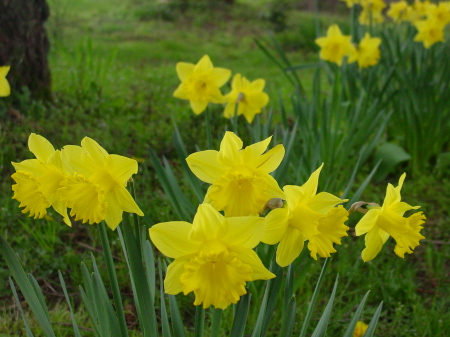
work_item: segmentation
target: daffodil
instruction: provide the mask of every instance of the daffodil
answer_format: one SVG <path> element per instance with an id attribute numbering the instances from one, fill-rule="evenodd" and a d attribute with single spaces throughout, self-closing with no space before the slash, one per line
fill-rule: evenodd
<path id="1" fill-rule="evenodd" d="M 211 204 L 219 211 L 224 211 L 226 216 L 245 216 L 258 214 L 262 211 L 266 202 L 273 198 L 283 198 L 284 196 L 276 181 L 269 173 L 275 170 L 279 165 L 285 153 L 284 147 L 280 144 L 263 154 L 270 142 L 271 137 L 242 149 L 244 143 L 234 132 L 226 132 L 218 151 L 212 150 L 201 151 L 189 155 L 186 160 L 193 173 L 201 180 L 211 184 L 204 201 Z"/>
<path id="2" fill-rule="evenodd" d="M 237 115 L 244 115 L 248 123 L 252 123 L 253 120 L 256 114 L 260 113 L 263 107 L 267 105 L 269 101 L 269 97 L 263 90 L 266 82 L 262 79 L 258 79 L 252 82 L 251 82 L 240 74 L 236 74 L 233 78 L 232 83 L 232 91 L 225 96 L 227 103 L 224 112 L 224 116 L 227 118 L 232 118 L 235 114 L 236 106 L 237 104 Z"/>
<path id="3" fill-rule="evenodd" d="M 231 71 L 223 68 L 214 68 L 212 63 L 208 55 L 204 55 L 196 65 L 191 63 L 181 62 L 177 63 L 176 68 L 178 76 L 181 81 L 181 83 L 174 93 L 174 96 L 181 99 L 189 100 L 191 108 L 197 115 L 203 112 L 209 103 L 225 103 L 225 99 L 219 88 L 227 82 L 231 75 Z"/>
<path id="4" fill-rule="evenodd" d="M 114 230 L 121 221 L 123 211 L 140 215 L 144 215 L 126 188 L 127 181 L 139 170 L 136 160 L 113 154 L 110 154 L 91 138 L 85 137 L 81 143 L 81 147 L 72 145 L 65 146 L 62 151 L 62 159 L 72 175 L 62 181 L 60 191 L 61 199 L 71 210 L 70 215 L 83 222 L 89 222 L 89 224 L 98 223 L 104 220 L 109 227 Z"/>
<path id="5" fill-rule="evenodd" d="M 391 235 L 396 240 L 396 246 L 394 251 L 399 257 L 404 258 L 405 253 L 412 253 L 413 249 L 419 245 L 419 241 L 425 237 L 420 234 L 425 217 L 421 211 L 413 214 L 407 218 L 403 216 L 406 211 L 417 209 L 421 206 L 411 206 L 405 202 L 401 202 L 401 196 L 400 192 L 406 175 L 404 173 L 399 180 L 398 187 L 388 184 L 386 195 L 382 206 L 375 205 L 370 205 L 367 212 L 358 223 L 355 228 L 356 234 L 358 236 L 365 234 L 365 248 L 362 253 L 362 259 L 366 262 L 372 260 L 380 251 L 383 245 Z"/>
<path id="6" fill-rule="evenodd" d="M 403 1 L 394 2 L 390 3 L 390 6 L 388 11 L 387 12 L 387 16 L 388 16 L 394 20 L 394 22 L 401 22 L 406 20 L 409 16 L 409 12 L 411 11 L 411 7 L 409 5 L 407 1 L 401 0 Z"/>
<path id="7" fill-rule="evenodd" d="M 305 184 L 301 186 L 287 186 L 283 188 L 286 198 L 287 207 L 274 209 L 266 217 L 266 230 L 261 241 L 268 244 L 275 244 L 279 242 L 276 254 L 276 262 L 283 267 L 289 265 L 300 255 L 304 245 L 304 241 L 308 240 L 308 247 L 311 257 L 317 260 L 317 255 L 329 258 L 331 253 L 336 252 L 332 243 L 340 244 L 340 238 L 347 235 L 348 227 L 343 224 L 348 218 L 348 211 L 340 205 L 336 207 L 335 206 L 345 201 L 327 192 L 321 192 L 317 194 L 318 180 L 323 165 L 313 173 Z"/>
<path id="8" fill-rule="evenodd" d="M 321 47 L 320 53 L 319 55 L 321 59 L 332 62 L 336 63 L 340 66 L 342 63 L 344 57 L 349 55 L 354 52 L 355 48 L 351 42 L 351 37 L 349 36 L 343 35 L 338 25 L 333 25 L 328 28 L 326 37 L 321 37 L 316 39 L 315 43 Z"/>
<path id="9" fill-rule="evenodd" d="M 444 26 L 437 20 L 430 18 L 429 19 L 416 21 L 414 24 L 417 28 L 418 32 L 413 41 L 419 42 L 423 42 L 424 46 L 428 49 L 434 44 L 438 42 L 444 42 Z"/>
<path id="10" fill-rule="evenodd" d="M 369 33 L 365 33 L 364 38 L 360 42 L 358 46 L 355 50 L 349 57 L 348 61 L 349 63 L 357 61 L 360 69 L 369 67 L 377 64 L 379 60 L 380 56 L 380 52 L 379 47 L 381 43 L 381 39 L 376 37 L 371 37 Z"/>
<path id="11" fill-rule="evenodd" d="M 10 91 L 11 91 L 9 83 L 6 78 L 7 75 L 10 69 L 10 66 L 0 66 L 0 97 L 5 97 L 10 95 Z"/>
<path id="12" fill-rule="evenodd" d="M 362 10 L 358 19 L 360 23 L 364 25 L 368 25 L 375 24 L 383 22 L 383 18 L 382 11 L 386 6 L 385 2 L 382 0 L 361 0 Z"/>
<path id="13" fill-rule="evenodd" d="M 267 280 L 276 276 L 266 269 L 253 249 L 260 241 L 265 226 L 263 217 L 237 217 L 225 218 L 209 204 L 201 204 L 194 218 L 193 223 L 179 221 L 160 223 L 153 226 L 149 229 L 150 237 L 155 246 L 165 255 L 175 260 L 169 265 L 164 283 L 165 292 L 174 295 L 182 292 L 186 295 L 193 291 L 195 295 L 194 305 L 202 305 L 205 309 L 212 305 L 217 308 L 224 309 L 233 303 L 237 303 L 242 295 L 246 294 L 245 284 L 248 282 L 260 279 Z"/>
<path id="14" fill-rule="evenodd" d="M 438 4 L 433 4 L 427 7 L 426 11 L 428 19 L 434 20 L 445 26 L 450 22 L 450 1 L 445 1 L 447 2 L 441 2 Z"/>
<path id="15" fill-rule="evenodd" d="M 61 203 L 58 190 L 60 182 L 65 179 L 68 173 L 63 166 L 61 160 L 61 152 L 55 149 L 49 141 L 43 137 L 33 133 L 29 136 L 28 143 L 29 148 L 36 158 L 23 161 L 19 163 L 12 163 L 17 172 L 12 175 L 12 177 L 16 183 L 11 187 L 14 192 L 13 198 L 20 202 L 19 207 L 24 207 L 22 213 L 28 213 L 35 218 L 43 218 L 47 213 L 47 208 L 52 206 L 58 213 L 62 215 L 65 223 L 69 226 L 72 226 L 67 214 L 67 209 L 62 201 Z"/>
<path id="16" fill-rule="evenodd" d="M 354 334 L 353 332 L 353 337 L 363 337 L 366 332 L 368 328 L 368 325 L 365 323 L 361 321 L 358 321 L 355 327 Z"/>
<path id="17" fill-rule="evenodd" d="M 412 3 L 411 9 L 408 13 L 407 19 L 411 22 L 414 23 L 420 20 L 424 20 L 427 16 L 427 13 L 429 9 L 429 7 L 433 5 L 428 0 L 423 2 L 419 0 L 416 0 L 413 5 Z"/>

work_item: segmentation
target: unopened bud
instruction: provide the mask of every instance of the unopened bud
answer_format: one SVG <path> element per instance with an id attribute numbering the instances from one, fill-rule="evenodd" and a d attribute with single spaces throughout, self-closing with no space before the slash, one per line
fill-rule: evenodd
<path id="1" fill-rule="evenodd" d="M 263 209 L 261 213 L 265 213 L 268 209 L 274 210 L 272 209 L 281 208 L 282 208 L 284 204 L 284 200 L 280 198 L 273 198 L 269 200 L 268 200 Z"/>
<path id="2" fill-rule="evenodd" d="M 363 206 L 371 206 L 380 207 L 380 205 L 376 203 L 370 202 L 360 201 L 353 203 L 349 210 L 349 213 L 352 213 L 357 211 L 364 214 L 368 212 L 368 208 Z"/>

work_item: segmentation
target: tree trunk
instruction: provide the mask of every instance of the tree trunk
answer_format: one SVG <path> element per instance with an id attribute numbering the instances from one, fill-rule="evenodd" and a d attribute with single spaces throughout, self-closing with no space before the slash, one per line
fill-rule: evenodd
<path id="1" fill-rule="evenodd" d="M 49 43 L 44 26 L 44 23 L 49 16 L 49 8 L 46 0 L 0 0 L 0 65 L 8 65 L 12 67 L 7 77 L 13 92 L 20 91 L 25 87 L 30 91 L 32 97 L 38 99 L 51 99 L 51 79 L 47 56 L 49 51 Z"/>

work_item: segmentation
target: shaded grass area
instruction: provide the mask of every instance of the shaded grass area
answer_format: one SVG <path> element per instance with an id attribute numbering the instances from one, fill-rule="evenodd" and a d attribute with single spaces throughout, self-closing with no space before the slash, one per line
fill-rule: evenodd
<path id="1" fill-rule="evenodd" d="M 31 132 L 42 134 L 58 148 L 68 144 L 78 144 L 85 134 L 96 140 L 110 152 L 137 158 L 140 162 L 140 171 L 136 179 L 138 202 L 146 215 L 142 221 L 149 226 L 154 222 L 174 220 L 174 215 L 158 183 L 148 157 L 148 150 L 151 146 L 161 155 L 166 155 L 177 171 L 177 162 L 171 138 L 173 118 L 179 124 L 189 152 L 194 151 L 199 138 L 204 140 L 203 117 L 193 116 L 187 102 L 174 99 L 171 94 L 179 83 L 174 68 L 177 61 L 196 63 L 202 55 L 209 54 L 216 66 L 228 68 L 251 79 L 265 77 L 275 116 L 280 115 L 276 103 L 278 95 L 287 102 L 292 88 L 281 72 L 258 50 L 253 39 L 270 35 L 270 24 L 264 20 L 263 9 L 242 4 L 231 12 L 220 11 L 209 13 L 189 12 L 176 17 L 174 21 L 144 20 L 147 9 L 140 4 L 115 0 L 101 1 L 55 1 L 51 2 L 53 16 L 48 28 L 53 40 L 50 58 L 55 96 L 53 104 L 32 102 L 24 95 L 13 97 L 16 113 L 2 106 L 0 143 L 1 147 L 2 203 L 0 230 L 19 255 L 27 270 L 36 276 L 51 304 L 53 320 L 61 327 L 60 336 L 71 336 L 70 321 L 57 280 L 57 269 L 62 270 L 74 299 L 78 297 L 77 287 L 81 282 L 80 261 L 89 261 L 91 252 L 101 261 L 100 245 L 95 227 L 77 223 L 71 228 L 65 227 L 55 212 L 41 220 L 33 220 L 18 212 L 18 203 L 11 199 L 10 162 L 29 158 L 26 141 Z M 335 276 L 339 272 L 341 280 L 329 335 L 334 336 L 343 332 L 357 304 L 369 288 L 372 292 L 364 318 L 370 317 L 381 300 L 386 302 L 377 332 L 384 336 L 443 336 L 450 330 L 448 313 L 450 238 L 448 232 L 449 213 L 447 209 L 450 187 L 449 179 L 430 176 L 407 182 L 402 193 L 410 204 L 421 205 L 428 218 L 424 233 L 428 239 L 410 256 L 403 260 L 393 254 L 392 239 L 375 261 L 365 264 L 359 258 L 364 242 L 351 236 L 344 239 L 333 259 L 324 284 L 322 302 L 314 318 L 316 323 L 330 293 Z M 313 15 L 295 12 L 289 18 L 289 29 L 275 35 L 295 63 L 313 62 L 316 58 L 311 40 L 315 35 Z M 298 315 L 295 329 L 298 333 L 321 266 L 304 251 L 296 263 L 296 280 Z M 6 287 L 0 287 L 0 295 L 6 304 L 1 310 L 0 333 L 20 336 L 23 332 L 22 323 L 11 319 L 16 314 L 6 282 L 9 272 L 1 267 L 0 276 Z M 127 321 L 131 329 L 136 323 L 128 277 L 115 232 L 108 234 L 117 258 L 119 282 L 126 300 Z M 194 312 L 192 294 L 186 297 L 180 296 L 186 326 L 192 329 Z M 364 200 L 381 202 L 386 182 L 373 185 L 363 196 Z M 212 121 L 219 133 L 225 129 L 220 107 L 214 107 Z M 80 325 L 85 326 L 83 336 L 93 336 L 86 314 L 79 305 Z M 253 304 L 261 299 L 263 282 L 255 282 Z M 232 318 L 230 312 L 224 318 L 223 333 L 230 332 Z M 313 73 L 305 70 L 301 74 L 308 91 Z M 254 311 L 249 318 L 247 333 L 251 333 L 256 316 Z M 325 21 L 339 21 L 345 23 L 345 19 L 325 17 Z M 273 336 L 279 327 L 275 323 L 270 331 Z M 281 313 L 277 312 L 273 322 L 279 322 Z M 389 182 L 395 181 L 397 177 L 390 177 Z"/>

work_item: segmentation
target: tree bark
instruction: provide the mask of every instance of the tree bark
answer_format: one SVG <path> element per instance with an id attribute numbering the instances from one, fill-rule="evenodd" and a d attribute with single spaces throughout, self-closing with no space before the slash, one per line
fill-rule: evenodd
<path id="1" fill-rule="evenodd" d="M 33 98 L 46 100 L 51 99 L 51 77 L 48 63 L 49 41 L 44 26 L 44 22 L 48 19 L 50 12 L 46 0 L 0 0 L 0 65 L 8 65 L 12 67 L 7 77 L 13 91 L 21 91 L 27 87 Z"/>

